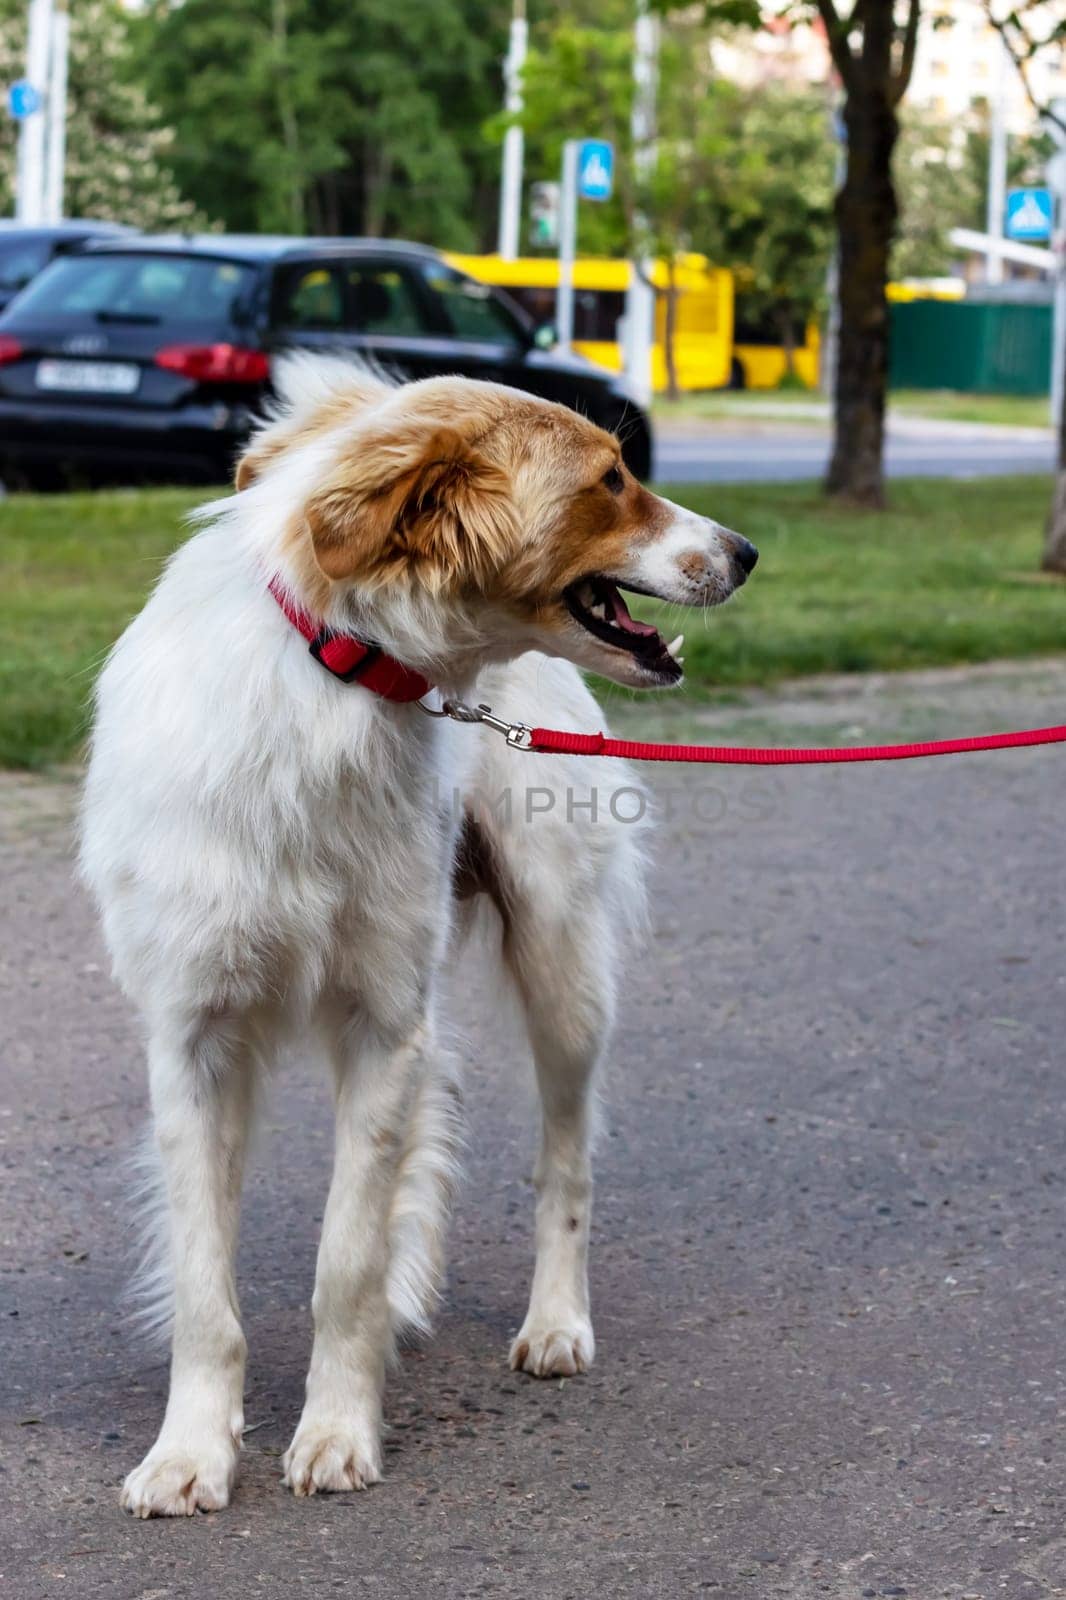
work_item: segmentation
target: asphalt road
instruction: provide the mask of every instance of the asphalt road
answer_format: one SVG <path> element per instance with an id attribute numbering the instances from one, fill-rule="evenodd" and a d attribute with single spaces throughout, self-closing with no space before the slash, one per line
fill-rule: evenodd
<path id="1" fill-rule="evenodd" d="M 697 483 L 816 479 L 823 476 L 829 459 L 830 437 L 827 428 L 779 419 L 759 420 L 751 418 L 709 421 L 696 425 L 661 424 L 657 425 L 654 476 L 665 483 Z M 1005 427 L 894 417 L 888 424 L 885 464 L 888 476 L 929 476 L 963 478 L 979 476 L 1052 472 L 1055 453 L 1051 430 Z"/>
<path id="2" fill-rule="evenodd" d="M 470 1153 L 454 1235 L 450 1289 L 435 1339 L 405 1360 L 389 1386 L 387 1482 L 368 1493 L 295 1502 L 279 1485 L 279 1459 L 297 1414 L 309 1341 L 308 1295 L 330 1150 L 325 1091 L 300 1063 L 280 1075 L 246 1208 L 241 1277 L 250 1353 L 246 1451 L 234 1506 L 192 1521 L 136 1523 L 117 1509 L 117 1484 L 150 1441 L 164 1398 L 165 1364 L 134 1341 L 121 1307 L 129 1243 L 124 1157 L 135 1140 L 145 1101 L 136 1025 L 110 985 L 89 910 L 68 875 L 65 790 L 6 780 L 0 787 L 0 1039 L 4 1270 L 2 1393 L 4 1507 L 0 1589 L 14 1599 L 192 1600 L 336 1593 L 383 1596 L 650 1597 L 1026 1600 L 1066 1593 L 1066 1285 L 1066 1096 L 1063 1092 L 1063 752 L 1047 749 L 891 767 L 655 774 L 669 813 L 658 829 L 651 939 L 632 969 L 608 1087 L 593 1250 L 598 1363 L 588 1378 L 546 1384 L 506 1372 L 504 1350 L 521 1314 L 529 1260 L 531 1109 L 510 1027 L 483 989 L 459 1011 L 468 1028 Z M 881 737 L 898 727 L 967 728 L 1060 718 L 1066 671 L 1034 669 L 1019 677 L 932 678 L 728 713 L 734 724 Z"/>

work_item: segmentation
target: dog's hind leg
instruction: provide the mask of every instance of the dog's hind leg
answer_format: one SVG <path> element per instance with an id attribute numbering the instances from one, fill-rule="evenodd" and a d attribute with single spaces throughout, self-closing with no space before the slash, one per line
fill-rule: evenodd
<path id="1" fill-rule="evenodd" d="M 613 941 L 601 904 L 574 905 L 563 921 L 544 916 L 536 901 L 512 901 L 506 952 L 521 994 L 534 1058 L 542 1112 L 541 1144 L 534 1171 L 536 1259 L 528 1312 L 510 1351 L 510 1366 L 544 1377 L 586 1371 L 594 1357 L 587 1265 L 592 1191 L 590 1155 L 595 1074 L 612 1026 L 615 992 Z"/>
<path id="2" fill-rule="evenodd" d="M 534 1172 L 536 1260 L 528 1312 L 509 1353 L 512 1366 L 540 1376 L 577 1373 L 590 1365 L 594 1352 L 587 1274 L 592 1182 L 590 1161 L 597 1073 L 610 1040 L 622 947 L 643 925 L 642 791 L 634 774 L 622 762 L 563 756 L 531 756 L 486 739 L 466 834 L 457 865 L 457 889 L 484 890 L 494 900 L 504 925 L 503 951 L 520 993 L 533 1052 L 542 1111 L 541 1144 Z M 477 697 L 531 721 L 578 729 L 596 726 L 602 714 L 572 667 L 532 655 L 480 680 Z"/>
<path id="3" fill-rule="evenodd" d="M 243 1165 L 254 1084 L 255 1056 L 240 1024 L 211 1015 L 190 1022 L 157 1023 L 148 1042 L 149 1074 L 155 1137 L 161 1163 L 168 1220 L 169 1264 L 173 1279 L 173 1331 L 169 1398 L 160 1434 L 145 1459 L 126 1477 L 121 1496 L 123 1506 L 138 1516 L 186 1515 L 227 1506 L 235 1477 L 242 1431 L 245 1342 L 240 1324 L 233 1267 Z"/>

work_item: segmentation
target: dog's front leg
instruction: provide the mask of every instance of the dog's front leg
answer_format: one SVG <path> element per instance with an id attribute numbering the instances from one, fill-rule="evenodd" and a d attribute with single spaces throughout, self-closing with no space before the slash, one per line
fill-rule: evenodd
<path id="1" fill-rule="evenodd" d="M 425 1021 L 391 1032 L 389 1037 L 338 1007 L 327 1020 L 336 1078 L 336 1129 L 334 1171 L 323 1221 L 313 1300 L 314 1340 L 303 1413 L 284 1462 L 285 1481 L 297 1495 L 359 1489 L 380 1480 L 382 1395 L 391 1340 L 387 1288 L 389 1258 L 388 1219 L 412 1101 L 428 1060 L 431 1033 Z"/>
<path id="2" fill-rule="evenodd" d="M 169 1226 L 169 1266 L 173 1276 L 173 1339 L 169 1398 L 160 1434 L 143 1462 L 126 1477 L 121 1496 L 123 1506 L 138 1516 L 185 1515 L 226 1506 L 233 1486 L 243 1426 L 244 1339 L 240 1325 L 233 1269 L 242 1170 L 253 1086 L 254 1059 L 238 1030 L 211 1018 L 157 1023 L 149 1044 L 149 1073 L 155 1136 L 161 1161 Z"/>

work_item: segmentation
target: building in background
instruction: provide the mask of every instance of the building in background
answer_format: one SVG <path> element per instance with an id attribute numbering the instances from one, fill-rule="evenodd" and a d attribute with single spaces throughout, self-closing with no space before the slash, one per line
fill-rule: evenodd
<path id="1" fill-rule="evenodd" d="M 1002 71 L 1003 49 L 996 31 L 989 25 L 982 0 L 939 0 L 923 12 L 914 72 L 906 102 L 950 122 L 965 116 L 977 103 L 988 103 L 1002 91 L 1006 126 L 1011 133 L 1031 132 L 1037 119 L 1018 73 L 1009 65 Z M 793 87 L 829 84 L 833 72 L 824 27 L 820 22 L 792 27 L 783 19 L 753 34 L 740 33 L 712 45 L 712 58 L 719 74 L 747 87 L 780 82 Z M 1031 64 L 1030 79 L 1035 98 L 1043 105 L 1066 93 L 1066 46 L 1047 46 Z"/>

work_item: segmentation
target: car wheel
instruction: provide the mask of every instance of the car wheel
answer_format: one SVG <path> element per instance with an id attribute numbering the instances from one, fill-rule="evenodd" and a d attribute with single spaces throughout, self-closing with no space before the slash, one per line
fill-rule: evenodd
<path id="1" fill-rule="evenodd" d="M 743 364 L 738 358 L 734 357 L 731 362 L 728 389 L 737 391 L 746 389 L 747 385 L 746 371 Z"/>

